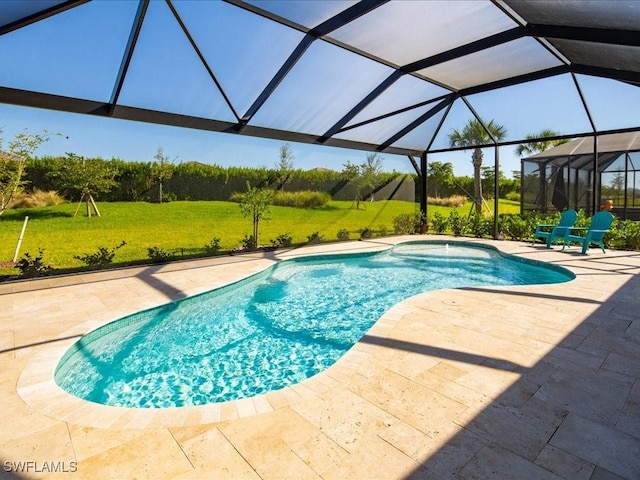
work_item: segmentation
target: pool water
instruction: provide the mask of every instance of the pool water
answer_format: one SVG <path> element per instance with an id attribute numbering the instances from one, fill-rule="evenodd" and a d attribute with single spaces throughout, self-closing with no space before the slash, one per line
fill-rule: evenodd
<path id="1" fill-rule="evenodd" d="M 330 255 L 307 257 L 284 261 L 250 278 L 216 290 L 117 320 L 84 336 L 63 357 L 55 372 L 55 382 L 69 393 L 90 401 L 108 405 L 145 408 L 180 407 L 220 402 L 248 397 L 296 384 L 328 368 L 356 343 L 389 308 L 410 296 L 435 289 L 486 286 L 557 283 L 571 280 L 574 276 L 564 269 L 503 256 L 493 249 L 451 244 L 412 242 L 398 245 L 382 253 Z"/>

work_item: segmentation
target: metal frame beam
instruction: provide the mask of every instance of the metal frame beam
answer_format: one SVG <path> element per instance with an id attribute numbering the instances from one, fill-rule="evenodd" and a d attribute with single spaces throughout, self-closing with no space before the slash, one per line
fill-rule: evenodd
<path id="1" fill-rule="evenodd" d="M 131 30 L 130 34 L 116 79 L 109 103 L 110 103 L 109 111 L 112 115 L 120 95 L 124 82 L 133 54 L 149 4 L 149 0 L 140 0 Z"/>
<path id="2" fill-rule="evenodd" d="M 451 93 L 437 97 L 433 99 L 396 110 L 389 112 L 385 114 L 374 117 L 361 122 L 355 123 L 346 127 L 341 128 L 337 133 L 343 132 L 363 126 L 390 117 L 418 108 L 439 102 L 455 94 Z"/>
<path id="3" fill-rule="evenodd" d="M 422 172 L 420 166 L 418 166 L 418 165 L 413 156 L 414 155 L 407 154 L 407 156 L 409 159 L 415 171 L 418 176 L 422 176 Z"/>
<path id="4" fill-rule="evenodd" d="M 325 133 L 320 139 L 320 143 L 324 143 L 329 137 L 331 137 L 337 133 L 351 120 L 371 103 L 381 94 L 401 77 L 405 73 L 396 70 L 373 90 L 362 100 L 329 129 Z"/>
<path id="5" fill-rule="evenodd" d="M 499 221 L 498 223 L 499 215 L 499 173 L 500 169 L 499 154 L 499 146 L 495 144 L 494 151 L 494 200 L 493 223 L 493 238 L 498 240 L 499 236 Z"/>
<path id="6" fill-rule="evenodd" d="M 322 37 L 340 28 L 363 15 L 368 13 L 382 5 L 389 2 L 391 0 L 361 0 L 361 1 L 353 5 L 317 26 L 310 30 L 308 33 L 318 38 Z"/>
<path id="7" fill-rule="evenodd" d="M 398 66 L 327 37 L 325 40 L 395 69 L 389 77 L 368 94 L 322 136 L 251 126 L 246 124 L 266 101 L 315 39 L 321 38 L 384 4 L 390 0 L 366 0 L 356 3 L 314 28 L 307 28 L 240 0 L 225 0 L 231 4 L 304 32 L 305 37 L 243 116 L 238 116 L 188 31 L 181 21 L 170 0 L 166 1 L 210 75 L 239 121 L 234 124 L 227 122 L 142 109 L 118 106 L 118 100 L 146 12 L 149 0 L 140 0 L 139 6 L 110 100 L 106 103 L 0 87 L 0 100 L 5 103 L 142 121 L 224 132 L 239 133 L 288 140 L 411 155 L 421 153 L 411 149 L 392 147 L 393 143 L 446 107 L 448 108 L 426 150 L 430 153 L 457 150 L 453 149 L 430 150 L 448 112 L 456 98 L 484 92 L 566 73 L 598 76 L 623 81 L 640 87 L 638 72 L 575 64 L 556 67 L 468 88 L 368 120 L 357 125 L 344 126 L 403 75 L 408 74 L 421 78 L 416 72 L 424 68 L 477 52 L 524 37 L 530 37 L 545 41 L 555 38 L 633 46 L 640 46 L 640 37 L 635 30 L 605 29 L 534 24 L 522 25 L 403 66 Z M 380 145 L 333 138 L 336 133 L 379 120 L 433 102 L 435 106 Z M 89 0 L 70 0 L 0 27 L 0 36 L 83 4 Z M 599 135 L 640 130 L 640 126 L 595 133 Z M 562 136 L 553 138 L 575 138 L 593 135 L 594 131 Z M 524 143 L 523 139 L 507 142 L 496 142 L 497 146 Z"/>
<path id="8" fill-rule="evenodd" d="M 542 38 L 551 39 L 562 39 L 598 43 L 632 46 L 640 46 L 640 35 L 638 31 L 619 29 L 612 29 L 558 25 L 542 24 L 527 24 L 525 28 L 529 35 Z"/>
<path id="9" fill-rule="evenodd" d="M 239 122 L 240 118 L 223 88 L 201 51 L 187 27 L 184 23 L 178 12 L 173 4 L 172 0 L 165 0 L 175 18 L 191 45 L 207 72 L 209 76 L 215 84 L 237 121 Z"/>
<path id="10" fill-rule="evenodd" d="M 521 38 L 527 35 L 526 30 L 520 26 L 512 29 L 475 41 L 436 55 L 410 63 L 397 69 L 386 79 L 325 133 L 322 138 L 328 138 L 339 132 L 346 124 L 371 103 L 382 93 L 400 78 L 403 74 L 413 73 L 419 70 L 470 54 L 474 53 Z M 445 86 L 441 86 L 447 88 L 452 91 L 452 89 Z M 323 139 L 320 143 L 327 141 Z"/>
<path id="11" fill-rule="evenodd" d="M 306 51 L 315 40 L 330 33 L 383 4 L 390 0 L 363 0 L 350 7 L 312 29 L 307 31 L 304 37 L 293 52 L 287 59 L 269 83 L 242 117 L 238 126 L 239 130 L 243 129 L 250 120 L 264 104 L 294 66 L 302 57 Z M 234 1 L 233 5 L 238 5 Z"/>
<path id="12" fill-rule="evenodd" d="M 239 129 L 243 128 L 267 100 L 293 67 L 299 60 L 315 39 L 314 36 L 306 35 L 283 64 L 275 75 L 242 117 L 240 122 Z"/>
<path id="13" fill-rule="evenodd" d="M 527 36 L 526 30 L 521 27 L 516 27 L 452 49 L 408 64 L 399 69 L 405 73 L 414 72 L 449 61 L 490 48 Z"/>
<path id="14" fill-rule="evenodd" d="M 594 137 L 594 132 L 590 131 L 591 132 L 580 132 L 572 134 L 552 136 L 548 137 L 541 137 L 534 140 L 536 141 L 542 141 L 561 140 L 566 139 L 570 140 L 578 138 L 590 137 Z M 599 136 L 621 133 L 636 132 L 640 132 L 640 123 L 638 126 L 619 129 L 601 130 L 596 132 Z M 456 151 L 468 150 L 470 147 L 449 147 L 451 148 L 427 150 L 430 154 L 451 152 Z M 531 142 L 531 139 L 524 139 L 502 141 L 496 144 L 499 146 L 520 145 L 519 144 Z M 496 146 L 492 143 L 484 144 L 475 146 L 472 148 L 488 148 Z"/>
<path id="15" fill-rule="evenodd" d="M 571 67 L 564 65 L 554 67 L 500 80 L 462 89 L 458 91 L 460 96 L 467 96 L 511 86 L 529 82 L 568 73 L 571 71 Z"/>
<path id="16" fill-rule="evenodd" d="M 420 201 L 420 219 L 421 233 L 425 233 L 428 229 L 427 219 L 428 217 L 428 199 L 427 195 L 428 177 L 428 155 L 426 151 L 421 153 L 420 159 L 421 159 L 420 167 L 422 174 L 420 177 L 421 194 Z"/>
<path id="17" fill-rule="evenodd" d="M 0 27 L 0 36 L 32 24 L 70 9 L 86 3 L 91 0 L 69 0 L 33 14 Z"/>
<path id="18" fill-rule="evenodd" d="M 578 64 L 575 64 L 570 67 L 571 72 L 577 74 L 589 75 L 622 81 L 632 84 L 635 86 L 640 86 L 640 74 L 637 72 L 626 70 L 620 70 L 601 67 Z"/>
<path id="19" fill-rule="evenodd" d="M 455 94 L 451 94 L 436 105 L 392 136 L 380 145 L 377 149 L 379 151 L 384 151 L 396 141 L 403 137 L 411 131 L 445 108 L 455 100 Z"/>

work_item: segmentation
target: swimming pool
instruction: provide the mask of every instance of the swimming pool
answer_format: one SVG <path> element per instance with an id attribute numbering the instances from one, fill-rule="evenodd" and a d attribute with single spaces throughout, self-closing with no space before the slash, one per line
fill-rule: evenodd
<path id="1" fill-rule="evenodd" d="M 419 293 L 437 289 L 476 286 L 559 283 L 575 278 L 566 269 L 506 256 L 491 248 L 434 242 L 409 242 L 378 253 L 309 256 L 283 261 L 254 276 L 216 290 L 122 318 L 89 333 L 73 345 L 62 358 L 55 372 L 55 382 L 71 394 L 90 401 L 108 405 L 142 408 L 157 408 L 199 405 L 249 397 L 295 384 L 328 368 L 361 338 L 384 312 L 404 299 Z"/>

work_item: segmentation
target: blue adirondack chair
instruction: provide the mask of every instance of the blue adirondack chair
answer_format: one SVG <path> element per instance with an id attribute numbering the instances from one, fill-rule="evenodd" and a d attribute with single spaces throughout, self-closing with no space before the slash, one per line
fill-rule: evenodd
<path id="1" fill-rule="evenodd" d="M 591 244 L 596 244 L 602 249 L 603 253 L 606 253 L 604 244 L 602 239 L 607 232 L 608 232 L 614 217 L 609 211 L 599 211 L 592 216 L 590 227 L 578 228 L 571 228 L 564 237 L 564 242 L 563 249 L 571 243 L 569 242 L 577 242 L 582 244 L 582 254 L 586 254 L 588 249 Z M 584 236 L 571 233 L 572 230 L 586 230 L 586 234 Z"/>
<path id="2" fill-rule="evenodd" d="M 561 215 L 558 225 L 541 224 L 536 226 L 536 229 L 533 236 L 533 240 L 532 244 L 535 244 L 536 238 L 546 238 L 547 242 L 546 244 L 547 248 L 551 248 L 551 244 L 563 239 L 567 233 L 570 233 L 570 228 L 573 227 L 577 217 L 577 211 L 570 209 L 564 211 Z"/>

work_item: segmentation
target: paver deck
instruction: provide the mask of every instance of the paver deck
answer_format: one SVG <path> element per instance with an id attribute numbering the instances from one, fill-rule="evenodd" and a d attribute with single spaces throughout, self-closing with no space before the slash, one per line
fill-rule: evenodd
<path id="1" fill-rule="evenodd" d="M 579 255 L 579 249 L 562 252 L 524 243 L 463 239 L 493 245 L 507 253 L 562 265 L 576 273 L 576 280 L 559 285 L 493 287 L 435 291 L 412 297 L 390 309 L 344 357 L 328 370 L 296 386 L 249 399 L 199 407 L 157 410 L 139 410 L 102 406 L 76 399 L 57 387 L 51 377 L 60 356 L 81 335 L 119 317 L 219 286 L 263 269 L 279 259 L 312 253 L 380 249 L 398 241 L 449 237 L 413 236 L 321 245 L 286 251 L 235 256 L 4 284 L 0 284 L 0 478 L 262 478 L 589 479 L 640 480 L 640 252 L 591 250 L 588 256 Z"/>

